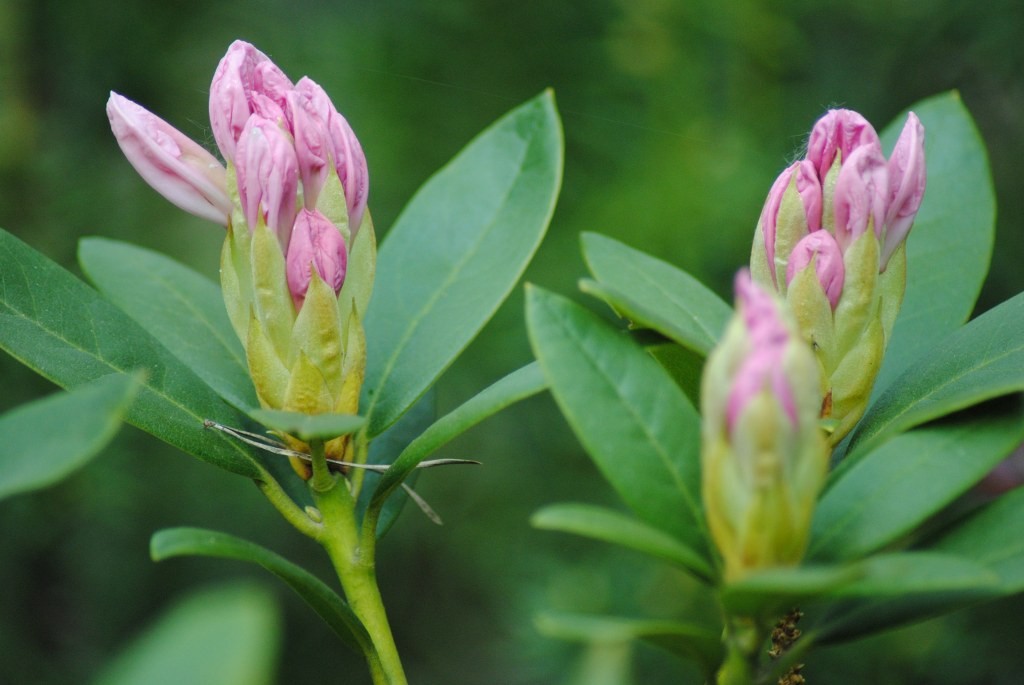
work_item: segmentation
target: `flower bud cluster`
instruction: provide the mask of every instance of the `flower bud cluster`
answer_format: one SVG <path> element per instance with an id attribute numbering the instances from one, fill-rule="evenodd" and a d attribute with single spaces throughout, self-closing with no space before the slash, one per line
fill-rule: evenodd
<path id="1" fill-rule="evenodd" d="M 784 170 L 772 186 L 757 227 L 750 259 L 754 281 L 786 297 L 802 332 L 815 351 L 822 373 L 822 417 L 830 422 L 832 444 L 842 439 L 862 416 L 905 290 L 905 241 L 921 203 L 925 186 L 924 131 L 918 118 L 911 112 L 889 160 L 885 159 L 877 133 L 861 115 L 849 110 L 831 110 L 813 126 L 805 157 Z"/>
<path id="2" fill-rule="evenodd" d="M 817 362 L 779 299 L 751 281 L 745 270 L 736 279 L 736 311 L 719 346 L 708 357 L 702 382 L 702 494 L 710 532 L 725 562 L 725 581 L 736 580 L 756 569 L 797 564 L 805 551 L 812 511 L 827 470 L 828 451 L 818 418 L 820 400 Z"/>
<path id="3" fill-rule="evenodd" d="M 183 210 L 228 227 L 220 268 L 223 292 L 230 319 L 246 350 L 250 372 L 263 407 L 306 413 L 357 413 L 366 359 L 361 319 L 371 292 L 375 258 L 373 229 L 367 211 L 368 175 L 365 157 L 353 131 L 320 86 L 305 76 L 294 84 L 266 55 L 244 41 L 235 41 L 218 65 L 211 84 L 209 111 L 212 131 L 226 167 L 198 144 L 140 106 L 113 92 L 106 107 L 113 131 L 128 160 L 152 187 Z M 327 445 L 328 457 L 344 459 L 348 440 L 339 439 Z M 297 450 L 306 446 L 289 439 Z"/>

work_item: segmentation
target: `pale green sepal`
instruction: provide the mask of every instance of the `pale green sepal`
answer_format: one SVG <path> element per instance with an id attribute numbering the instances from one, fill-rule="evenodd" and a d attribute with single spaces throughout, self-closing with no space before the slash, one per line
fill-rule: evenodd
<path id="1" fill-rule="evenodd" d="M 283 409 L 289 378 L 288 370 L 277 355 L 271 343 L 267 337 L 258 318 L 253 312 L 250 318 L 245 344 L 248 365 L 258 398 L 263 407 L 274 409 Z"/>
<path id="2" fill-rule="evenodd" d="M 830 443 L 834 446 L 856 425 L 866 409 L 874 382 L 881 365 L 885 347 L 885 340 L 880 319 L 876 317 L 870 321 L 867 329 L 854 347 L 845 354 L 832 376 L 831 415 L 840 422 L 830 436 Z"/>
<path id="3" fill-rule="evenodd" d="M 361 390 L 365 377 L 367 357 L 365 334 L 361 321 L 358 310 L 353 309 L 350 314 L 342 370 L 343 383 L 340 394 L 336 398 L 335 412 L 357 414 Z"/>
<path id="4" fill-rule="evenodd" d="M 237 175 L 235 165 L 229 160 L 227 164 L 226 180 L 228 193 L 232 206 L 232 210 L 230 218 L 231 224 L 237 231 L 248 233 L 248 226 L 241 208 L 241 202 L 238 190 Z"/>
<path id="5" fill-rule="evenodd" d="M 842 152 L 838 149 L 833 163 L 822 182 L 822 230 L 826 230 L 835 237 L 835 228 L 834 205 L 835 187 L 838 177 L 841 164 Z"/>
<path id="6" fill-rule="evenodd" d="M 879 275 L 878 283 L 879 299 L 879 312 L 886 345 L 891 338 L 893 327 L 902 303 L 906 285 L 906 254 L 905 243 L 902 243 L 891 256 L 885 271 Z"/>
<path id="7" fill-rule="evenodd" d="M 845 277 L 842 293 L 834 314 L 835 328 L 835 336 L 837 345 L 836 356 L 841 359 L 858 342 L 870 319 L 877 317 L 877 306 L 876 287 L 878 278 L 879 256 L 879 244 L 874 232 L 869 229 L 851 244 L 843 254 Z"/>
<path id="8" fill-rule="evenodd" d="M 287 282 L 285 261 L 276 234 L 261 221 L 252 234 L 251 263 L 255 310 L 265 334 L 272 344 L 277 355 L 282 360 L 290 359 L 291 330 L 295 320 L 295 310 Z"/>
<path id="9" fill-rule="evenodd" d="M 316 209 L 335 225 L 343 236 L 346 245 L 351 245 L 351 231 L 349 223 L 348 207 L 344 189 L 333 164 L 330 164 L 328 177 L 317 199 Z"/>
<path id="10" fill-rule="evenodd" d="M 367 208 L 360 228 L 350 246 L 345 281 L 337 299 L 340 319 L 345 327 L 344 336 L 348 334 L 347 327 L 353 307 L 359 312 L 366 312 L 372 294 L 376 267 L 376 237 L 370 213 Z"/>
<path id="11" fill-rule="evenodd" d="M 701 381 L 700 402 L 702 421 L 702 441 L 709 445 L 720 439 L 722 427 L 726 424 L 725 411 L 733 379 L 749 350 L 750 343 L 741 317 L 733 315 L 730 320 L 717 347 L 712 352 L 705 364 Z"/>
<path id="12" fill-rule="evenodd" d="M 230 321 L 238 337 L 244 344 L 247 338 L 250 314 L 252 310 L 252 292 L 249 255 L 250 243 L 248 232 L 244 226 L 238 231 L 233 224 L 229 224 L 221 253 L 220 271 L 222 294 Z"/>
<path id="13" fill-rule="evenodd" d="M 777 216 L 774 255 L 774 267 L 777 286 L 777 291 L 783 294 L 786 292 L 786 274 L 789 258 L 797 243 L 810 232 L 802 199 L 797 189 L 796 184 L 798 175 L 794 173 L 782 197 Z"/>
<path id="14" fill-rule="evenodd" d="M 818 362 L 822 379 L 822 395 L 827 391 L 828 378 L 838 362 L 836 352 L 835 327 L 831 305 L 817 277 L 815 258 L 804 269 L 795 274 L 787 290 L 786 299 L 801 334 L 810 345 Z"/>
<path id="15" fill-rule="evenodd" d="M 291 371 L 282 408 L 288 411 L 310 414 L 333 413 L 333 404 L 331 394 L 323 376 L 305 353 L 300 351 Z"/>
<path id="16" fill-rule="evenodd" d="M 767 254 L 763 230 L 759 220 L 755 233 L 751 252 L 750 263 L 751 276 L 753 281 L 764 288 L 774 291 L 776 288 L 772 278 L 767 259 Z"/>
<path id="17" fill-rule="evenodd" d="M 291 353 L 286 363 L 291 367 L 295 364 L 300 353 L 304 353 L 312 364 L 318 368 L 328 388 L 340 388 L 342 377 L 342 338 L 341 323 L 338 318 L 338 309 L 334 289 L 325 283 L 315 269 L 311 269 L 311 281 L 305 299 L 297 317 L 292 332 Z"/>

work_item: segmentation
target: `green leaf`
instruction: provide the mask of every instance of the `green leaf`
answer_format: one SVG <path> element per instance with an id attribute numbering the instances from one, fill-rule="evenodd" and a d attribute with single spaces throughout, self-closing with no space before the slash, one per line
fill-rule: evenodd
<path id="1" fill-rule="evenodd" d="M 954 554 L 971 559 L 991 569 L 998 575 L 1003 591 L 1009 594 L 1024 591 L 1024 536 L 1019 535 L 1024 528 L 1024 488 L 1019 488 L 1001 496 L 948 532 L 931 547 L 937 551 Z"/>
<path id="2" fill-rule="evenodd" d="M 854 599 L 833 605 L 815 628 L 822 642 L 835 642 L 859 637 L 950 612 L 971 603 L 996 596 L 1001 593 L 997 576 L 987 568 L 966 558 L 931 552 L 905 552 L 875 556 L 860 563 L 865 573 L 860 579 L 839 587 L 835 592 L 829 593 L 831 597 Z"/>
<path id="3" fill-rule="evenodd" d="M 1019 400 L 1015 398 L 994 405 L 988 402 L 977 411 L 958 414 L 949 420 L 905 433 L 885 442 L 843 471 L 820 500 L 815 513 L 808 556 L 813 559 L 828 560 L 853 559 L 882 548 L 908 534 L 979 481 L 1024 439 L 1024 418 Z"/>
<path id="4" fill-rule="evenodd" d="M 365 319 L 368 356 L 365 409 L 370 422 L 369 435 L 373 438 L 397 420 L 433 383 L 483 327 L 514 287 L 541 241 L 552 215 L 562 175 L 562 132 L 550 90 L 509 113 L 477 137 L 417 192 L 384 240 L 378 257 L 376 288 Z"/>
<path id="5" fill-rule="evenodd" d="M 923 202 L 907 242 L 907 290 L 875 387 L 878 392 L 901 385 L 895 380 L 913 363 L 942 349 L 936 344 L 962 324 L 971 313 L 988 269 L 994 242 L 996 210 L 994 191 L 984 144 L 958 93 L 951 91 L 919 102 L 911 108 L 920 118 L 926 132 L 927 186 Z M 882 133 L 883 146 L 891 151 L 905 121 L 905 115 L 900 115 Z"/>
<path id="6" fill-rule="evenodd" d="M 664 369 L 634 342 L 586 310 L 564 298 L 531 286 L 527 290 L 527 321 L 530 340 L 555 399 L 580 442 L 627 505 L 644 521 L 675 536 L 699 556 L 705 555 L 706 541 L 700 496 L 700 421 L 696 411 Z"/>
<path id="7" fill-rule="evenodd" d="M 251 584 L 233 584 L 204 589 L 178 601 L 113 660 L 94 681 L 94 685 L 180 685 L 184 683 L 228 685 L 269 685 L 276 681 L 275 673 L 282 635 L 279 612 L 272 597 L 264 590 Z"/>
<path id="8" fill-rule="evenodd" d="M 736 615 L 767 617 L 778 615 L 787 608 L 802 604 L 809 600 L 829 593 L 862 577 L 866 571 L 859 565 L 848 564 L 844 565 L 812 565 L 787 568 L 771 568 L 756 572 L 723 587 L 720 594 L 723 606 Z"/>
<path id="9" fill-rule="evenodd" d="M 670 375 L 684 392 L 693 406 L 698 406 L 700 402 L 700 386 L 704 368 L 705 358 L 702 354 L 681 346 L 673 342 L 668 342 L 660 344 L 647 345 L 646 349 Z"/>
<path id="10" fill-rule="evenodd" d="M 579 285 L 583 291 L 604 300 L 621 316 L 630 320 L 635 327 L 654 329 L 686 347 L 705 356 L 717 343 L 732 312 L 730 307 L 716 295 L 687 273 L 667 263 L 600 234 L 584 233 L 582 237 L 584 257 L 597 282 L 584 281 Z"/>
<path id="11" fill-rule="evenodd" d="M 434 423 L 405 447 L 389 469 L 382 477 L 373 495 L 371 508 L 378 508 L 424 459 L 436 450 L 470 428 L 508 406 L 543 391 L 547 386 L 538 364 L 534 362 L 504 377 Z"/>
<path id="12" fill-rule="evenodd" d="M 0 230 L 0 347 L 41 375 L 68 389 L 116 372 L 131 373 L 141 368 L 147 377 L 125 420 L 182 450 L 228 471 L 266 482 L 273 482 L 272 472 L 280 469 L 276 464 L 265 465 L 267 458 L 221 433 L 202 429 L 204 418 L 235 428 L 246 424 L 249 419 L 231 407 L 185 365 L 129 317 L 75 277 L 8 233 Z"/>
<path id="13" fill-rule="evenodd" d="M 689 547 L 680 543 L 676 538 L 624 514 L 602 507 L 584 504 L 564 503 L 544 507 L 532 516 L 530 524 L 537 528 L 565 532 L 625 547 L 684 567 L 703 580 L 711 581 L 714 575 L 706 559 L 696 553 Z"/>
<path id="14" fill-rule="evenodd" d="M 435 391 L 430 390 L 407 412 L 394 424 L 371 442 L 368 457 L 368 464 L 393 464 L 402 452 L 408 448 L 411 442 L 426 431 L 436 419 Z M 368 511 L 377 518 L 376 535 L 382 538 L 395 522 L 402 511 L 408 498 L 405 492 L 398 492 L 375 506 L 373 510 L 369 509 L 369 505 L 376 495 L 377 488 L 368 487 L 364 484 L 359 495 L 358 508 L 360 515 L 365 517 Z M 418 472 L 414 471 L 405 481 L 412 487 L 418 476 Z M 372 483 L 372 479 L 384 477 L 375 473 L 366 473 L 365 477 Z"/>
<path id="15" fill-rule="evenodd" d="M 855 460 L 885 439 L 915 426 L 989 399 L 1024 390 L 1024 294 L 1020 294 L 982 315 L 951 335 L 927 355 L 912 365 L 871 406 L 853 435 L 846 461 Z"/>
<path id="16" fill-rule="evenodd" d="M 362 646 L 371 646 L 371 641 L 362 624 L 342 598 L 312 574 L 275 553 L 256 544 L 222 532 L 195 528 L 172 528 L 159 531 L 152 536 L 150 544 L 150 554 L 155 562 L 178 556 L 204 556 L 245 561 L 259 565 L 286 583 L 313 609 L 344 642 L 358 652 Z"/>
<path id="17" fill-rule="evenodd" d="M 113 374 L 66 393 L 60 393 L 16 408 L 0 417 L 0 446 L 0 498 L 45 487 L 60 481 L 85 464 L 106 446 L 120 427 L 124 415 L 142 383 L 139 374 L 127 375 Z"/>
<path id="18" fill-rule="evenodd" d="M 228 319 L 219 287 L 205 277 L 161 254 L 122 242 L 93 237 L 80 240 L 78 257 L 83 271 L 102 294 L 126 313 L 232 405 L 245 411 L 259 406 L 246 364 L 244 351 Z"/>
<path id="19" fill-rule="evenodd" d="M 678 621 L 628 618 L 567 613 L 563 612 L 546 612 L 537 616 L 535 621 L 538 631 L 549 637 L 571 641 L 590 643 L 625 642 L 640 639 L 656 645 L 682 657 L 698 662 L 706 673 L 712 673 L 722 660 L 721 628 L 717 630 Z"/>
<path id="20" fill-rule="evenodd" d="M 261 409 L 248 412 L 252 418 L 268 428 L 289 434 L 305 442 L 316 439 L 329 440 L 356 432 L 365 425 L 365 417 L 343 414 L 325 414 L 311 415 L 295 412 Z"/>

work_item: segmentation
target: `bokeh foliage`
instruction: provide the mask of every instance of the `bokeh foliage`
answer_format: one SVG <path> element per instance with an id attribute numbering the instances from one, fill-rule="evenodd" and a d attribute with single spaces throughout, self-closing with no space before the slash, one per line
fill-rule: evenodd
<path id="1" fill-rule="evenodd" d="M 567 154 L 562 196 L 549 233 L 527 277 L 557 292 L 575 292 L 581 230 L 603 233 L 677 264 L 725 295 L 734 269 L 747 261 L 751 234 L 768 187 L 824 107 L 839 104 L 859 110 L 880 128 L 912 101 L 956 87 L 988 144 L 999 214 L 993 265 L 981 309 L 1024 290 L 1019 258 L 1024 248 L 1024 138 L 1018 132 L 1024 106 L 1024 4 L 1010 0 L 980 4 L 955 0 L 878 2 L 605 0 L 557 3 L 450 0 L 376 3 L 264 0 L 219 3 L 74 0 L 6 0 L 0 11 L 0 225 L 72 269 L 79 237 L 98 234 L 161 251 L 215 277 L 222 233 L 176 210 L 143 185 L 124 161 L 109 132 L 102 106 L 111 88 L 137 100 L 199 140 L 211 141 L 205 96 L 213 67 L 233 38 L 252 40 L 292 76 L 308 74 L 323 85 L 358 133 L 371 167 L 371 209 L 383 236 L 415 189 L 484 126 L 545 87 L 553 85 L 565 126 Z M 530 529 L 528 515 L 548 502 L 572 500 L 613 506 L 614 500 L 546 396 L 513 408 L 459 439 L 442 456 L 481 458 L 484 467 L 423 478 L 419 489 L 447 521 L 440 529 L 410 510 L 382 544 L 381 581 L 410 677 L 415 683 L 596 683 L 588 673 L 631 672 L 636 683 L 696 682 L 697 676 L 652 648 L 609 642 L 580 647 L 539 637 L 532 618 L 542 607 L 672 617 L 696 600 L 678 574 L 567 536 Z M 259 542 L 330 577 L 314 546 L 296 537 L 249 484 L 168 449 L 134 429 L 125 429 L 108 452 L 58 488 L 6 500 L 0 513 L 0 682 L 87 683 L 133 634 L 197 582 L 247 575 L 266 583 L 258 571 L 200 560 L 149 561 L 146 544 L 153 529 L 177 525 L 213 527 Z M 1014 682 L 1020 658 L 1000 647 L 1002 631 L 1020 631 L 1019 600 L 973 610 L 826 653 L 807 673 L 812 682 Z M 529 358 L 520 291 L 514 295 L 439 387 L 439 406 L 447 410 Z M 329 669 L 355 684 L 363 670 L 298 599 L 275 587 L 286 620 L 277 681 L 304 684 Z M 8 408 L 53 389 L 7 357 L 0 359 L 0 406 Z"/>

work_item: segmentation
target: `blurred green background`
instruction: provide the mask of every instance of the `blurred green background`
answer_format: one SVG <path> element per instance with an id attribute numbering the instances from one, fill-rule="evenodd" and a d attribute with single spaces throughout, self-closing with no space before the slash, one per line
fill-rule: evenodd
<path id="1" fill-rule="evenodd" d="M 360 137 L 371 168 L 371 205 L 378 231 L 385 234 L 406 200 L 428 176 L 499 115 L 548 86 L 555 89 L 565 128 L 567 153 L 563 191 L 551 229 L 527 278 L 568 294 L 583 273 L 577 238 L 582 229 L 606 233 L 684 267 L 725 295 L 735 269 L 747 261 L 753 227 L 774 176 L 797 153 L 813 121 L 830 105 L 857 108 L 880 129 L 907 105 L 936 92 L 958 88 L 989 147 L 1000 209 L 993 268 L 979 307 L 986 308 L 1024 289 L 1020 260 L 1024 238 L 1024 135 L 1024 3 L 896 0 L 831 3 L 812 0 L 593 0 L 589 2 L 257 0 L 219 3 L 86 0 L 0 0 L 0 225 L 73 270 L 78 237 L 98 234 L 161 250 L 215 278 L 222 231 L 178 211 L 143 184 L 122 157 L 108 129 L 103 105 L 111 88 L 143 104 L 212 149 L 206 102 L 211 72 L 233 38 L 246 38 L 268 53 L 294 80 L 306 73 L 323 85 Z M 613 499 L 546 396 L 500 414 L 447 448 L 446 456 L 480 458 L 484 466 L 425 474 L 417 488 L 446 519 L 440 529 L 411 508 L 381 546 L 381 583 L 411 681 L 419 685 L 487 683 L 597 685 L 599 672 L 611 683 L 699 683 L 689 668 L 651 647 L 565 644 L 539 635 L 532 618 L 543 607 L 671 617 L 697 601 L 677 573 L 592 543 L 530 529 L 528 515 L 542 504 L 566 499 L 611 504 Z M 303 603 L 260 571 L 236 563 L 197 559 L 150 563 L 146 549 L 151 531 L 172 524 L 211 527 L 252 539 L 331 577 L 319 549 L 286 526 L 250 484 L 176 452 L 128 427 L 106 454 L 59 487 L 0 503 L 0 683 L 87 683 L 124 643 L 182 594 L 201 585 L 242 576 L 271 587 L 284 613 L 277 683 L 369 683 L 360 659 L 346 652 Z M 817 654 L 805 670 L 811 683 L 1016 683 L 1024 656 L 1004 646 L 1024 629 L 1024 602 L 1013 600 Z M 448 409 L 531 357 L 522 324 L 521 288 L 439 385 L 439 407 Z M 5 356 L 0 359 L 0 410 L 53 390 Z"/>

